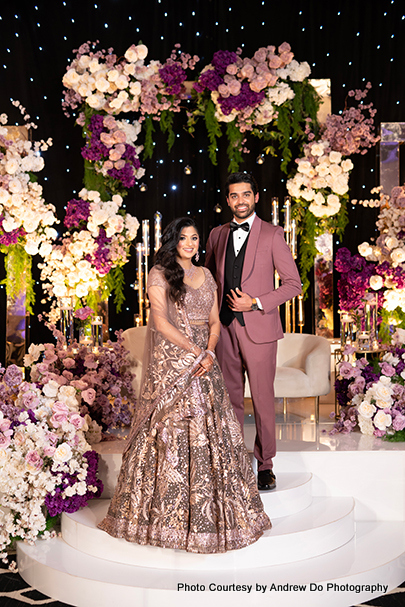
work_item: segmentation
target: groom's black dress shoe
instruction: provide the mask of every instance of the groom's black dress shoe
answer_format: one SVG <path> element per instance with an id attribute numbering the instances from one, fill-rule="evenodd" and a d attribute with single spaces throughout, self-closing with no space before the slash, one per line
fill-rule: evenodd
<path id="1" fill-rule="evenodd" d="M 268 491 L 272 490 L 276 488 L 276 478 L 272 470 L 263 470 L 258 472 L 258 487 L 259 491 Z"/>

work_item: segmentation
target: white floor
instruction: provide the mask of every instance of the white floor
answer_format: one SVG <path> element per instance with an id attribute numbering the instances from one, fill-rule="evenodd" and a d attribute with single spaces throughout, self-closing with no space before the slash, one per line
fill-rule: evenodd
<path id="1" fill-rule="evenodd" d="M 266 510 L 273 521 L 273 529 L 251 547 L 221 555 L 193 555 L 180 551 L 137 546 L 111 537 L 97 529 L 97 522 L 104 516 L 120 465 L 120 455 L 125 444 L 123 439 L 100 444 L 101 472 L 105 487 L 103 498 L 82 511 L 63 517 L 62 536 L 49 542 L 38 542 L 33 546 L 18 544 L 18 565 L 23 578 L 46 595 L 79 607 L 104 607 L 112 603 L 127 606 L 151 607 L 179 605 L 227 605 L 247 607 L 261 605 L 312 607 L 348 607 L 381 595 L 400 584 L 405 578 L 405 443 L 389 443 L 356 433 L 330 436 L 333 422 L 328 416 L 334 408 L 332 393 L 321 402 L 319 427 L 313 421 L 314 405 L 311 399 L 289 402 L 286 417 L 282 411 L 282 402 L 277 405 L 278 454 L 274 462 L 278 485 L 275 491 L 262 495 Z M 249 449 L 253 448 L 254 432 L 251 404 L 246 401 L 245 439 Z"/>

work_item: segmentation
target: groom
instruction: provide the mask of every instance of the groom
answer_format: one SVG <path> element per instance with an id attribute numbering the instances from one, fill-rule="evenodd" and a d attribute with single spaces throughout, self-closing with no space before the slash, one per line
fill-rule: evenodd
<path id="1" fill-rule="evenodd" d="M 283 334 L 278 307 L 301 292 L 301 281 L 293 258 L 284 238 L 283 229 L 263 221 L 256 216 L 255 208 L 259 198 L 257 182 L 252 175 L 245 173 L 232 173 L 226 183 L 227 202 L 233 215 L 233 221 L 213 229 L 208 237 L 206 256 L 206 265 L 212 272 L 217 282 L 221 324 L 221 335 L 216 351 L 233 407 L 243 430 L 244 420 L 244 373 L 246 369 L 251 391 L 256 427 L 254 454 L 258 462 L 258 489 L 264 491 L 274 489 L 276 484 L 272 460 L 276 453 L 274 395 L 274 381 L 276 366 L 277 340 L 282 338 Z M 281 279 L 281 287 L 274 289 L 274 273 L 276 269 Z"/>

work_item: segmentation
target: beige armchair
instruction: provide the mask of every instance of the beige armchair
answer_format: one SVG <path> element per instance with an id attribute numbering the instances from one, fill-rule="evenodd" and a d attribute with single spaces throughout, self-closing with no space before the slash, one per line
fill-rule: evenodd
<path id="1" fill-rule="evenodd" d="M 319 397 L 329 393 L 330 387 L 331 352 L 329 343 L 325 338 L 310 334 L 288 333 L 278 342 L 277 365 L 275 379 L 275 398 L 283 398 L 285 413 L 288 398 L 296 398 L 315 397 L 315 421 L 319 424 Z M 245 396 L 250 397 L 250 389 L 247 381 L 245 387 Z"/>
<path id="2" fill-rule="evenodd" d="M 147 326 L 142 326 L 138 327 L 132 327 L 122 332 L 124 346 L 130 353 L 130 368 L 134 375 L 135 376 L 132 383 L 137 399 L 139 396 L 140 386 L 142 378 L 142 367 L 143 355 Z"/>

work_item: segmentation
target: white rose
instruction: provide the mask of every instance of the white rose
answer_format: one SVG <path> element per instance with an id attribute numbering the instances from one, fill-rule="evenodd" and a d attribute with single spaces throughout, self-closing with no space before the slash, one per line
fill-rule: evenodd
<path id="1" fill-rule="evenodd" d="M 397 248 L 391 252 L 391 258 L 394 264 L 397 265 L 404 262 L 405 260 L 405 250 L 402 248 Z"/>
<path id="2" fill-rule="evenodd" d="M 86 297 L 87 296 L 89 292 L 89 288 L 88 285 L 81 283 L 77 285 L 75 291 L 76 296 L 80 298 L 82 297 Z"/>
<path id="3" fill-rule="evenodd" d="M 321 192 L 317 192 L 314 197 L 314 201 L 317 205 L 321 205 L 325 203 L 325 199 L 322 193 Z"/>
<path id="4" fill-rule="evenodd" d="M 315 195 L 315 191 L 314 190 L 310 188 L 311 189 L 305 189 L 300 192 L 299 195 L 301 197 L 305 200 L 307 201 L 311 201 L 314 200 Z"/>
<path id="5" fill-rule="evenodd" d="M 70 446 L 66 443 L 62 443 L 62 444 L 58 446 L 53 456 L 53 458 L 56 462 L 60 463 L 64 463 L 70 460 L 72 456 L 72 451 Z"/>
<path id="6" fill-rule="evenodd" d="M 322 156 L 323 154 L 323 147 L 322 145 L 318 143 L 314 143 L 311 147 L 311 154 L 314 156 Z"/>
<path id="7" fill-rule="evenodd" d="M 370 278 L 370 287 L 374 290 L 379 290 L 383 285 L 383 281 L 382 277 L 378 275 L 375 275 Z"/>
<path id="8" fill-rule="evenodd" d="M 301 159 L 298 163 L 298 171 L 301 173 L 307 174 L 312 168 L 312 167 L 311 163 L 307 160 Z"/>
<path id="9" fill-rule="evenodd" d="M 341 164 L 342 170 L 345 172 L 352 170 L 354 165 L 350 159 L 346 159 L 341 162 Z"/>
<path id="10" fill-rule="evenodd" d="M 376 411 L 376 407 L 368 401 L 364 399 L 358 407 L 358 414 L 366 418 L 371 418 L 374 414 Z"/>
<path id="11" fill-rule="evenodd" d="M 363 416 L 359 416 L 358 419 L 359 426 L 361 433 L 362 433 L 369 436 L 373 436 L 374 431 L 374 427 L 371 419 L 362 417 Z"/>
<path id="12" fill-rule="evenodd" d="M 371 246 L 366 242 L 361 243 L 363 244 L 358 245 L 358 250 L 361 256 L 366 257 L 372 254 L 373 252 L 373 250 Z"/>
<path id="13" fill-rule="evenodd" d="M 146 57 L 148 53 L 148 49 L 145 45 L 141 44 L 141 45 L 136 46 L 136 50 L 138 57 L 139 60 L 144 60 Z"/>
<path id="14" fill-rule="evenodd" d="M 335 151 L 331 151 L 329 155 L 329 159 L 331 163 L 335 163 L 337 164 L 341 162 L 341 160 L 342 156 L 340 152 Z"/>
<path id="15" fill-rule="evenodd" d="M 392 418 L 390 414 L 386 414 L 382 410 L 378 411 L 373 420 L 375 427 L 382 431 L 385 431 L 387 427 L 391 426 L 392 422 Z"/>
<path id="16" fill-rule="evenodd" d="M 392 249 L 394 249 L 399 246 L 398 245 L 399 243 L 397 238 L 393 236 L 389 237 L 388 236 L 385 240 L 385 246 L 391 250 Z"/>
<path id="17" fill-rule="evenodd" d="M 97 90 L 103 93 L 107 91 L 109 87 L 109 83 L 108 82 L 104 77 L 101 77 L 97 79 L 95 84 Z"/>
<path id="18" fill-rule="evenodd" d="M 367 394 L 370 393 L 374 396 L 378 406 L 382 408 L 382 403 L 386 403 L 388 407 L 392 405 L 392 388 L 390 387 L 380 380 L 370 388 L 367 392 Z"/>
<path id="19" fill-rule="evenodd" d="M 342 172 L 342 168 L 337 164 L 331 164 L 329 168 L 329 171 L 332 176 L 335 177 L 339 176 Z"/>
<path id="20" fill-rule="evenodd" d="M 16 173 L 19 167 L 19 164 L 17 160 L 18 159 L 12 158 L 8 160 L 5 165 L 5 169 L 8 174 L 12 174 Z"/>
<path id="21" fill-rule="evenodd" d="M 88 105 L 94 109 L 101 109 L 104 104 L 104 100 L 105 102 L 104 96 L 100 96 L 100 94 L 93 94 L 86 98 L 86 101 Z"/>
<path id="22" fill-rule="evenodd" d="M 123 74 L 122 74 L 116 79 L 115 84 L 119 89 L 125 89 L 128 85 L 128 81 L 127 77 Z"/>
<path id="23" fill-rule="evenodd" d="M 325 163 L 321 163 L 323 164 L 319 164 L 316 169 L 318 174 L 320 177 L 324 177 L 329 174 L 329 165 Z"/>
<path id="24" fill-rule="evenodd" d="M 46 396 L 52 398 L 57 396 L 60 385 L 55 380 L 51 380 L 43 386 L 42 390 L 45 395 Z"/>
<path id="25" fill-rule="evenodd" d="M 141 91 L 141 85 L 139 81 L 134 82 L 136 83 L 131 83 L 129 90 L 130 90 L 131 95 L 135 96 L 133 97 L 137 97 L 140 95 Z"/>

